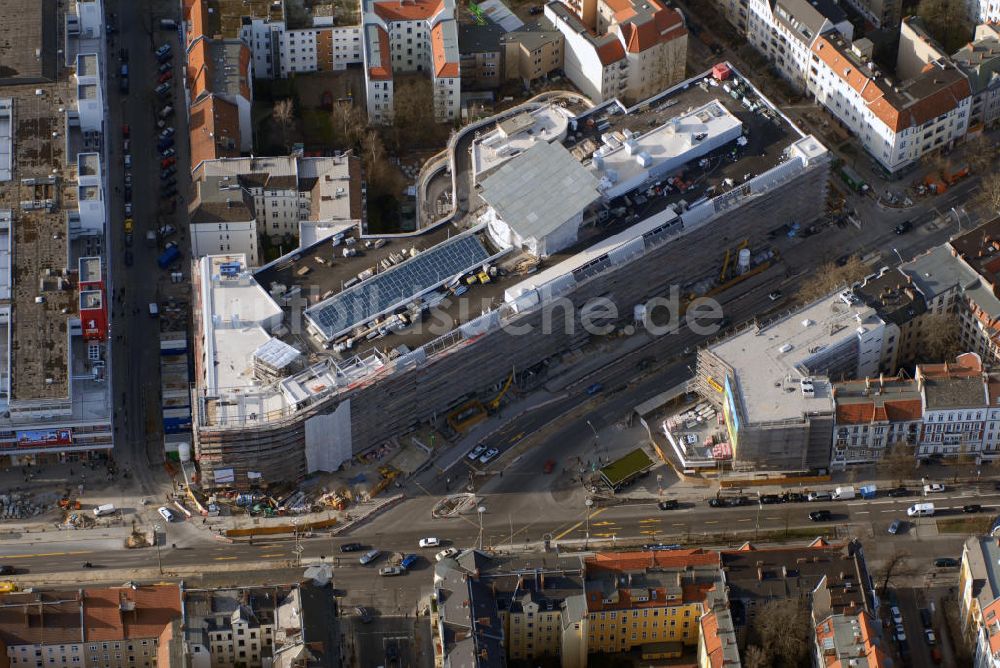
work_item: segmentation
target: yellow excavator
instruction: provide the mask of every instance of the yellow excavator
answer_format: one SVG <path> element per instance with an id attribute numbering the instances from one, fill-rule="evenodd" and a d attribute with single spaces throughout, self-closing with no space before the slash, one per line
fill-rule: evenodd
<path id="1" fill-rule="evenodd" d="M 494 413 L 500 406 L 503 398 L 511 386 L 514 376 L 513 368 L 498 394 L 486 404 L 474 399 L 463 404 L 450 413 L 447 418 L 448 425 L 457 433 L 463 433 L 468 429 L 485 419 L 488 415 Z"/>

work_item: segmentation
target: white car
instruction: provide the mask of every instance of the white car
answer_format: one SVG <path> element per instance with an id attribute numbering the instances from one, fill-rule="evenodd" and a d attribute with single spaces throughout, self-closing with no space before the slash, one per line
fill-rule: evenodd
<path id="1" fill-rule="evenodd" d="M 891 617 L 892 615 L 892 620 L 894 624 L 902 624 L 902 619 L 901 612 L 899 608 L 895 606 L 890 608 Z"/>
<path id="2" fill-rule="evenodd" d="M 482 453 L 486 450 L 486 446 L 483 443 L 474 447 L 468 454 L 468 459 L 474 461 L 479 458 Z"/>
<path id="3" fill-rule="evenodd" d="M 481 464 L 486 464 L 499 454 L 499 450 L 495 448 L 491 448 L 478 459 Z"/>
<path id="4" fill-rule="evenodd" d="M 174 521 L 175 516 L 174 512 L 170 509 L 166 507 L 158 507 L 158 513 L 163 517 L 165 521 L 170 522 Z"/>
<path id="5" fill-rule="evenodd" d="M 936 644 L 936 637 L 932 629 L 925 629 L 924 633 L 925 635 L 925 639 L 928 645 L 932 646 Z"/>
<path id="6" fill-rule="evenodd" d="M 132 165 L 132 160 L 130 154 L 126 153 L 123 157 L 123 162 L 125 169 L 131 169 Z"/>
<path id="7" fill-rule="evenodd" d="M 131 202 L 126 202 L 124 206 L 125 213 L 126 217 L 131 217 L 133 214 L 133 206 Z"/>
<path id="8" fill-rule="evenodd" d="M 944 492 L 946 488 L 943 484 L 937 483 L 933 483 L 924 485 L 923 489 L 925 494 L 930 493 L 940 493 Z"/>
<path id="9" fill-rule="evenodd" d="M 427 537 L 419 540 L 419 547 L 422 548 L 438 547 L 440 544 L 440 540 L 435 537 Z"/>
<path id="10" fill-rule="evenodd" d="M 902 624 L 897 624 L 895 628 L 896 637 L 899 642 L 905 642 L 906 640 L 905 630 Z"/>
<path id="11" fill-rule="evenodd" d="M 436 561 L 441 561 L 446 558 L 457 556 L 460 552 L 459 548 L 453 547 L 449 547 L 437 553 L 435 556 Z"/>

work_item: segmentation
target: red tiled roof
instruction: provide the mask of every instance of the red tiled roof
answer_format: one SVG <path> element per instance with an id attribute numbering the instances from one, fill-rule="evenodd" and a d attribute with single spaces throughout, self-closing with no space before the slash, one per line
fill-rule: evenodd
<path id="1" fill-rule="evenodd" d="M 722 640 L 718 634 L 719 625 L 717 616 L 715 612 L 710 612 L 702 616 L 700 621 L 702 637 L 711 668 L 722 668 L 724 661 Z"/>
<path id="2" fill-rule="evenodd" d="M 80 621 L 80 611 L 81 605 L 78 592 L 55 592 L 15 593 L 0 596 L 0 641 L 5 645 L 61 644 L 83 641 L 83 636 Z M 5 654 L 0 661 L 7 661 Z"/>
<path id="3" fill-rule="evenodd" d="M 392 80 L 390 47 L 388 34 L 382 27 L 376 27 L 378 35 L 378 43 L 380 58 L 380 65 L 369 68 L 369 75 L 372 80 Z"/>
<path id="4" fill-rule="evenodd" d="M 190 108 L 190 141 L 191 159 L 190 164 L 193 170 L 204 161 L 225 157 L 240 157 L 240 147 L 239 113 L 236 105 L 210 94 L 195 101 Z"/>
<path id="5" fill-rule="evenodd" d="M 455 78 L 459 77 L 459 64 L 453 61 L 448 62 L 444 42 L 443 27 L 440 23 L 431 28 L 431 36 L 434 72 L 434 76 L 438 78 Z"/>
<path id="6" fill-rule="evenodd" d="M 428 20 L 444 7 L 442 0 L 389 0 L 381 2 L 375 2 L 373 8 L 376 14 L 386 22 Z"/>
<path id="7" fill-rule="evenodd" d="M 252 102 L 252 95 L 249 87 L 251 54 L 249 48 L 244 44 L 240 47 L 239 64 L 239 74 L 240 78 L 239 85 L 241 95 L 247 100 Z"/>
<path id="8" fill-rule="evenodd" d="M 616 38 L 607 40 L 605 43 L 596 47 L 597 54 L 602 64 L 606 66 L 618 61 L 625 57 L 625 52 L 620 40 Z"/>
<path id="9" fill-rule="evenodd" d="M 681 550 L 620 552 L 614 553 L 598 553 L 587 559 L 587 568 L 596 568 L 608 570 L 632 570 L 652 567 L 667 568 L 682 568 L 686 566 L 718 565 L 720 560 L 717 552 L 711 552 L 698 548 Z"/>
<path id="10" fill-rule="evenodd" d="M 208 40 L 204 37 L 199 37 L 192 42 L 188 49 L 186 68 L 186 72 L 191 98 L 196 99 L 208 90 L 208 68 L 210 61 L 208 50 Z"/>
<path id="11" fill-rule="evenodd" d="M 118 640 L 159 637 L 164 627 L 180 617 L 181 607 L 179 586 L 165 585 L 141 586 L 135 589 L 128 587 L 84 590 L 84 624 L 88 641 Z"/>
<path id="12" fill-rule="evenodd" d="M 877 405 L 873 402 L 859 403 L 837 403 L 836 418 L 838 424 L 866 424 L 874 422 L 891 422 L 920 420 L 922 413 L 921 401 L 917 399 L 897 400 L 887 400 L 882 404 Z"/>
<path id="13" fill-rule="evenodd" d="M 190 23 L 190 29 L 187 34 L 189 43 L 198 37 L 205 36 L 205 28 L 207 24 L 207 13 L 206 0 L 185 0 L 185 9 L 184 16 Z"/>

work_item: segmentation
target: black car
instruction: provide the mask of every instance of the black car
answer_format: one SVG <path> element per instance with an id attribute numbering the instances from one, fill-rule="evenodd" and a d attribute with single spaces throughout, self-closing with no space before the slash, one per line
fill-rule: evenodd
<path id="1" fill-rule="evenodd" d="M 911 221 L 907 220 L 897 225 L 894 229 L 895 234 L 900 235 L 904 234 L 910 231 L 914 227 Z"/>
<path id="2" fill-rule="evenodd" d="M 126 266 L 131 267 L 134 261 L 132 252 L 130 250 L 126 250 L 124 256 L 124 261 Z"/>
<path id="3" fill-rule="evenodd" d="M 722 498 L 714 498 L 709 500 L 709 506 L 715 508 L 720 508 L 728 506 L 727 500 Z"/>
<path id="4" fill-rule="evenodd" d="M 923 626 L 926 628 L 931 628 L 932 624 L 932 615 L 929 609 L 925 608 L 921 608 L 919 612 Z"/>
<path id="5" fill-rule="evenodd" d="M 782 502 L 782 498 L 778 495 L 774 494 L 766 494 L 760 496 L 760 504 L 777 504 Z"/>
<path id="6" fill-rule="evenodd" d="M 360 551 L 364 549 L 364 545 L 354 542 L 356 543 L 347 543 L 340 546 L 340 550 L 345 553 L 354 552 Z"/>
<path id="7" fill-rule="evenodd" d="M 828 510 L 817 510 L 809 513 L 809 520 L 816 522 L 829 521 L 832 517 L 832 513 Z"/>
<path id="8" fill-rule="evenodd" d="M 940 568 L 951 568 L 959 566 L 959 560 L 954 558 L 946 557 L 944 558 L 939 558 L 935 559 L 934 566 Z"/>
<path id="9" fill-rule="evenodd" d="M 964 513 L 977 513 L 982 510 L 982 506 L 979 504 L 969 504 L 963 506 L 962 509 Z"/>
<path id="10" fill-rule="evenodd" d="M 361 606 L 355 606 L 354 612 L 361 622 L 366 624 L 371 622 L 373 619 L 371 614 L 365 607 Z"/>
<path id="11" fill-rule="evenodd" d="M 128 203 L 132 202 L 132 186 L 124 186 L 124 201 Z"/>
<path id="12" fill-rule="evenodd" d="M 9 565 L 0 565 L 0 575 L 11 575 L 15 574 L 15 570 L 13 566 Z"/>
<path id="13" fill-rule="evenodd" d="M 661 510 L 675 510 L 679 508 L 679 502 L 675 499 L 671 499 L 669 500 L 664 500 L 657 503 L 657 507 Z"/>
<path id="14" fill-rule="evenodd" d="M 786 492 L 781 495 L 782 503 L 796 503 L 805 502 L 807 498 L 803 494 L 795 492 Z"/>
<path id="15" fill-rule="evenodd" d="M 899 487 L 892 489 L 888 492 L 888 496 L 895 498 L 908 496 L 911 492 L 905 487 Z"/>

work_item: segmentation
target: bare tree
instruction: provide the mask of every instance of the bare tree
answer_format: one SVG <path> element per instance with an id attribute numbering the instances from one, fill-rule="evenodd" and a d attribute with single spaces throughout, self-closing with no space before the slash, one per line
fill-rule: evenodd
<path id="1" fill-rule="evenodd" d="M 896 485 L 901 485 L 909 475 L 911 475 L 915 467 L 915 457 L 912 451 L 903 443 L 899 442 L 889 446 L 878 464 L 879 468 L 891 477 Z"/>
<path id="2" fill-rule="evenodd" d="M 961 474 L 970 474 L 974 467 L 976 462 L 976 456 L 968 450 L 968 444 L 962 443 L 960 447 L 960 451 L 956 459 L 953 469 L 953 482 L 957 483 Z"/>
<path id="3" fill-rule="evenodd" d="M 331 113 L 331 121 L 334 132 L 334 143 L 347 148 L 358 148 L 365 136 L 366 121 L 360 109 L 351 103 L 334 103 Z"/>
<path id="4" fill-rule="evenodd" d="M 864 263 L 859 256 L 853 255 L 841 267 L 832 262 L 824 263 L 813 275 L 812 280 L 803 282 L 798 292 L 798 298 L 804 302 L 812 302 L 825 296 L 839 288 L 848 286 L 861 280 L 870 272 L 870 268 Z"/>
<path id="5" fill-rule="evenodd" d="M 977 203 L 983 206 L 993 213 L 1000 212 L 1000 173 L 991 173 L 982 178 L 980 186 L 980 190 L 976 198 Z"/>
<path id="6" fill-rule="evenodd" d="M 998 156 L 998 146 L 990 137 L 983 132 L 981 132 L 966 142 L 965 147 L 965 153 L 972 169 L 976 172 L 988 175 L 990 169 Z"/>
<path id="7" fill-rule="evenodd" d="M 393 97 L 393 142 L 397 148 L 429 145 L 438 133 L 434 110 L 433 85 L 427 77 L 409 77 L 401 80 L 394 86 Z"/>
<path id="8" fill-rule="evenodd" d="M 289 98 L 275 102 L 272 113 L 272 117 L 281 130 L 283 143 L 286 149 L 290 151 L 291 145 L 289 140 L 291 127 L 294 121 L 294 102 Z"/>
<path id="9" fill-rule="evenodd" d="M 745 668 L 770 668 L 772 662 L 766 650 L 756 645 L 749 645 L 744 655 L 743 664 Z"/>
<path id="10" fill-rule="evenodd" d="M 925 361 L 946 361 L 954 358 L 961 352 L 960 345 L 960 327 L 958 319 L 947 313 L 925 315 L 921 323 L 921 331 L 923 343 Z"/>
<path id="11" fill-rule="evenodd" d="M 915 574 L 916 571 L 910 561 L 910 554 L 906 551 L 902 549 L 896 548 L 889 556 L 879 569 L 874 570 L 877 578 L 881 580 L 881 585 L 880 592 L 884 597 L 893 578 L 906 576 Z"/>
<path id="12" fill-rule="evenodd" d="M 972 23 L 965 0 L 920 0 L 915 12 L 923 21 L 926 28 L 943 46 L 948 54 L 960 48 L 970 39 L 973 33 Z"/>
<path id="13" fill-rule="evenodd" d="M 776 599 L 767 602 L 757 610 L 751 625 L 751 636 L 754 644 L 761 648 L 765 648 L 765 658 L 771 660 L 766 665 L 774 666 L 778 668 L 792 668 L 808 664 L 812 633 L 809 608 L 804 599 Z"/>

